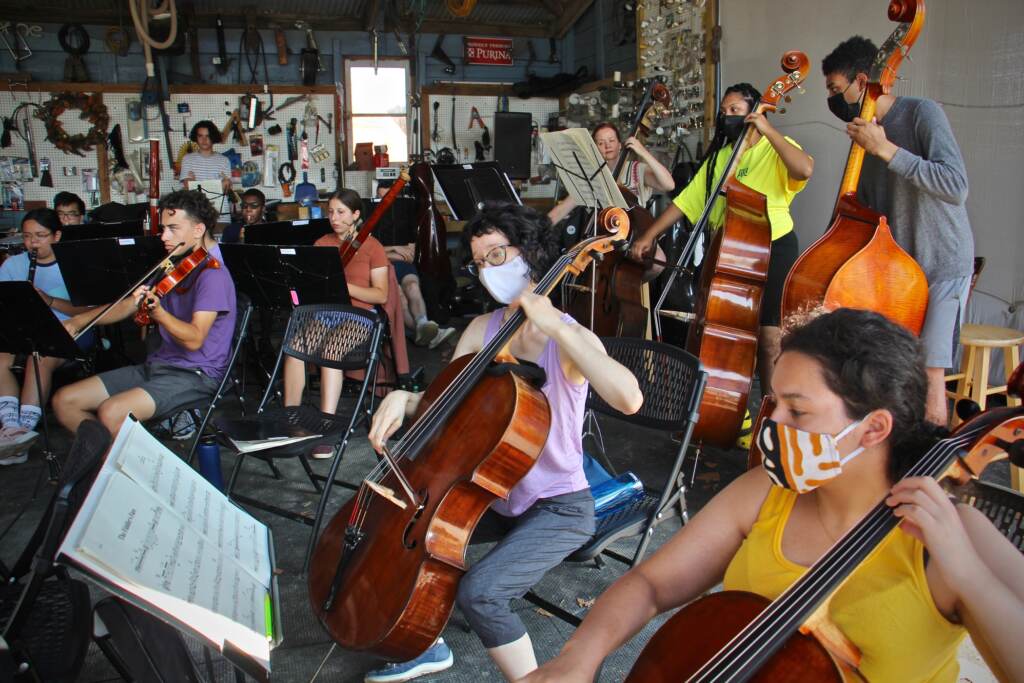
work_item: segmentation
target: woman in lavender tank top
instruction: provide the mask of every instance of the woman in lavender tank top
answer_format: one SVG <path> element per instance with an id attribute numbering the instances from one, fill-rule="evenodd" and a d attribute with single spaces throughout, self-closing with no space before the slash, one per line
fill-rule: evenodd
<path id="1" fill-rule="evenodd" d="M 542 390 L 551 405 L 551 426 L 547 441 L 534 467 L 512 490 L 508 500 L 496 503 L 477 529 L 473 542 L 500 539 L 486 555 L 473 564 L 460 581 L 456 602 L 507 680 L 517 680 L 537 667 L 532 643 L 520 618 L 510 610 L 510 601 L 523 596 L 546 572 L 588 541 L 594 531 L 594 506 L 582 465 L 582 424 L 588 386 L 612 406 L 627 414 L 636 412 L 644 401 L 634 374 L 607 355 L 599 338 L 554 307 L 548 298 L 531 293 L 534 287 L 557 257 L 549 219 L 529 208 L 507 203 L 489 203 L 465 226 L 463 243 L 472 256 L 471 270 L 495 299 L 507 306 L 474 319 L 463 333 L 454 356 L 478 352 L 497 332 L 512 306 L 520 306 L 529 318 L 509 344 L 515 357 L 538 364 L 547 374 Z M 416 409 L 422 395 L 397 390 L 386 397 L 374 415 L 369 437 L 374 448 L 380 451 L 386 441 Z M 405 680 L 449 667 L 455 659 L 441 639 L 414 661 L 389 665 L 367 674 L 365 681 Z"/>

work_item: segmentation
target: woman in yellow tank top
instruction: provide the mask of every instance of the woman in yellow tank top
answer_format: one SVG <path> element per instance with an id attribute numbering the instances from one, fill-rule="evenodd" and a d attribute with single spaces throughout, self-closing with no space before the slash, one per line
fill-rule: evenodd
<path id="1" fill-rule="evenodd" d="M 871 681 L 957 681 L 956 646 L 968 632 L 999 680 L 1024 681 L 1024 558 L 978 511 L 964 505 L 955 506 L 932 478 L 900 478 L 937 436 L 924 420 L 926 384 L 921 348 L 916 338 L 874 313 L 843 309 L 822 315 L 785 335 L 772 387 L 779 404 L 757 437 L 765 466 L 745 473 L 718 494 L 676 535 L 647 560 L 621 578 L 597 602 L 559 655 L 524 681 L 590 682 L 604 657 L 634 635 L 654 616 L 689 602 L 724 581 L 724 589 L 747 590 L 774 599 L 883 498 L 903 521 L 833 595 L 829 617 L 861 652 L 859 675 Z"/>

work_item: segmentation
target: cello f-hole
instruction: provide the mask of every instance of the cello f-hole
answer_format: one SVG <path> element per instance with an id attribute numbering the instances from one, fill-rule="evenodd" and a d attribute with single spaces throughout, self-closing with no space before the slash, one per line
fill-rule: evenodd
<path id="1" fill-rule="evenodd" d="M 422 501 L 421 504 L 407 525 L 403 533 L 402 540 L 403 547 L 410 550 L 414 549 L 417 545 L 417 541 L 413 537 L 412 533 L 423 513 L 429 504 L 429 492 L 425 489 L 420 489 L 418 498 Z"/>

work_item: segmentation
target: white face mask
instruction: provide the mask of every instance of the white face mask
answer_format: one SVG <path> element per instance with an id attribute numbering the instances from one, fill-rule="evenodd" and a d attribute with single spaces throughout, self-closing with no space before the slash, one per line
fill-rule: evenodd
<path id="1" fill-rule="evenodd" d="M 520 254 L 514 258 L 499 266 L 489 266 L 480 270 L 479 277 L 482 284 L 497 301 L 507 305 L 513 302 L 529 284 L 529 266 Z"/>

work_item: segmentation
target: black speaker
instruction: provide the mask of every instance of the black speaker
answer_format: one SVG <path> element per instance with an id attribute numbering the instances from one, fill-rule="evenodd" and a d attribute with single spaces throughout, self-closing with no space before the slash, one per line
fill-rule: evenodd
<path id="1" fill-rule="evenodd" d="M 532 114 L 528 112 L 495 112 L 495 124 L 494 158 L 511 179 L 528 179 L 531 175 L 531 156 Z"/>

